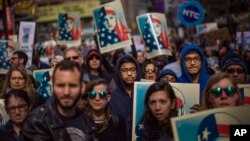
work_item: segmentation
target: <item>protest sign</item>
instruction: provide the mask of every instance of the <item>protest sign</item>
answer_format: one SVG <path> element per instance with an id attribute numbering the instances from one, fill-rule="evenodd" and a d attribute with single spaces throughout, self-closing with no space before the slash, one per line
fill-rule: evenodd
<path id="1" fill-rule="evenodd" d="M 179 116 L 183 115 L 188 114 L 190 113 L 190 109 L 194 104 L 198 104 L 199 102 L 199 84 L 176 83 L 175 83 L 170 83 L 176 95 L 177 99 L 177 104 L 178 114 Z M 135 82 L 134 85 L 134 89 L 133 108 L 133 112 L 132 131 L 132 140 L 140 140 L 141 130 L 141 121 L 144 110 L 144 101 L 147 89 L 151 86 L 150 85 L 154 83 L 155 82 Z"/>
<path id="2" fill-rule="evenodd" d="M 93 18 L 95 22 L 95 27 L 97 31 L 97 38 L 99 46 L 100 51 L 102 54 L 108 52 L 130 46 L 132 43 L 131 36 L 129 32 L 129 29 L 126 22 L 121 3 L 120 1 L 116 1 L 108 3 L 107 3 L 93 10 Z"/>
<path id="3" fill-rule="evenodd" d="M 169 43 L 169 40 L 167 34 L 167 25 L 165 15 L 160 13 L 148 13 L 143 15 L 137 16 L 137 23 L 139 28 L 140 34 L 143 40 L 145 45 L 145 49 L 147 53 L 147 57 L 148 59 L 153 58 L 160 55 L 168 55 L 168 56 L 172 55 L 171 51 L 172 49 Z"/>

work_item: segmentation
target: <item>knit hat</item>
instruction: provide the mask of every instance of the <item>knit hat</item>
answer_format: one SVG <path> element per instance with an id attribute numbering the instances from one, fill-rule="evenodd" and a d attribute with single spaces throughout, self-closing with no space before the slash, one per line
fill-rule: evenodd
<path id="1" fill-rule="evenodd" d="M 224 56 L 221 61 L 221 70 L 224 71 L 231 65 L 239 65 L 243 67 L 241 68 L 243 68 L 245 72 L 247 72 L 247 68 L 245 63 L 244 61 L 239 54 L 232 52 L 230 52 Z"/>

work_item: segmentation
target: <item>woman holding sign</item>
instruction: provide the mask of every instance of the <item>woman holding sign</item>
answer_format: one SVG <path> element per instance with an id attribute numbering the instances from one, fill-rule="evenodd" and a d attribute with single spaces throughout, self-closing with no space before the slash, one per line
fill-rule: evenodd
<path id="1" fill-rule="evenodd" d="M 175 117 L 177 116 L 178 112 L 177 113 L 176 102 L 176 96 L 172 88 L 168 82 L 158 82 L 153 84 L 147 89 L 146 95 L 144 103 L 144 108 L 145 108 L 142 121 L 143 128 L 142 131 L 142 135 L 141 137 L 143 141 L 171 141 L 173 138 L 172 130 L 171 127 L 170 118 Z"/>

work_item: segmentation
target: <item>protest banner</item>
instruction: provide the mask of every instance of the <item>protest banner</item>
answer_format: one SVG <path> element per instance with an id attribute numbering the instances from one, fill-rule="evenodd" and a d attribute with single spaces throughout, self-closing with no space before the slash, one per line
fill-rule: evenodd
<path id="1" fill-rule="evenodd" d="M 21 46 L 20 50 L 24 51 L 27 55 L 28 57 L 28 61 L 25 67 L 27 68 L 32 65 L 33 49 L 33 47 L 32 47 L 34 43 L 35 30 L 36 24 L 35 22 L 29 22 L 21 21 L 20 23 L 19 32 L 19 36 L 18 41 L 20 42 Z"/>
<path id="2" fill-rule="evenodd" d="M 206 42 L 210 45 L 215 45 L 217 40 L 223 41 L 228 40 L 228 41 L 232 40 L 232 36 L 231 36 L 229 31 L 227 27 L 222 27 L 224 28 L 221 28 L 215 31 L 207 33 L 205 35 Z"/>
<path id="3" fill-rule="evenodd" d="M 239 89 L 241 93 L 241 95 L 243 98 L 244 104 L 246 105 L 250 105 L 250 84 L 238 84 Z"/>
<path id="4" fill-rule="evenodd" d="M 45 41 L 36 43 L 35 47 L 36 51 L 40 54 L 41 57 L 54 57 L 54 51 L 56 46 L 56 42 L 53 40 L 47 40 L 49 41 Z"/>
<path id="5" fill-rule="evenodd" d="M 235 107 L 217 108 L 215 109 L 207 110 L 187 115 L 179 117 L 172 118 L 171 121 L 175 141 L 182 141 L 186 140 L 195 141 L 205 141 L 225 140 L 229 140 L 229 136 L 230 125 L 239 125 L 250 124 L 250 116 L 249 112 L 250 110 L 250 106 L 237 106 Z"/>
<path id="6" fill-rule="evenodd" d="M 57 40 L 57 44 L 60 45 L 72 46 L 76 46 L 76 47 L 81 45 L 81 36 L 83 33 L 81 27 L 79 14 L 77 13 L 61 13 L 58 15 L 58 19 L 59 39 Z"/>
<path id="7" fill-rule="evenodd" d="M 97 33 L 97 39 L 100 51 L 102 54 L 108 52 L 130 46 L 132 43 L 130 32 L 128 27 L 126 21 L 123 11 L 122 6 L 120 1 L 115 1 L 113 2 L 107 3 L 93 10 L 93 18 L 95 22 L 95 26 Z"/>
<path id="8" fill-rule="evenodd" d="M 39 86 L 37 90 L 38 94 L 40 94 L 43 98 L 47 100 L 51 98 L 52 94 L 52 71 L 54 70 L 50 69 L 43 69 L 41 70 L 34 70 L 33 72 L 33 76 L 38 83 L 39 81 Z"/>
<path id="9" fill-rule="evenodd" d="M 170 83 L 176 95 L 177 99 L 177 104 L 178 114 L 179 116 L 188 114 L 191 112 L 190 109 L 194 104 L 198 104 L 199 102 L 199 84 L 176 83 Z M 135 82 L 134 84 L 134 88 L 133 107 L 133 112 L 132 131 L 132 139 L 133 141 L 138 140 L 140 140 L 141 130 L 141 121 L 144 110 L 144 101 L 147 89 L 151 86 L 150 85 L 154 83 L 155 82 Z"/>
<path id="10" fill-rule="evenodd" d="M 167 34 L 167 25 L 165 15 L 160 13 L 146 13 L 148 14 L 141 15 L 136 17 L 138 26 L 139 28 L 140 34 L 143 40 L 145 45 L 145 49 L 147 53 L 147 57 L 148 59 L 153 58 L 160 55 L 165 55 L 170 56 L 172 55 L 171 51 L 172 49 L 169 43 L 169 40 Z"/>
<path id="11" fill-rule="evenodd" d="M 0 40 L 0 74 L 6 74 L 10 67 L 11 66 L 10 61 L 13 58 L 11 58 L 13 54 L 16 50 L 20 49 L 20 45 L 19 42 L 15 42 L 4 40 Z"/>

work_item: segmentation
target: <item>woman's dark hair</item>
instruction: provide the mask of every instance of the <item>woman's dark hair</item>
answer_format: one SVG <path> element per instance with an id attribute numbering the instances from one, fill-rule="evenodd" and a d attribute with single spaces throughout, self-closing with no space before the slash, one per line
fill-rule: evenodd
<path id="1" fill-rule="evenodd" d="M 156 130 L 161 126 L 158 121 L 153 115 L 149 107 L 149 99 L 151 95 L 155 92 L 161 91 L 165 91 L 169 98 L 171 102 L 172 103 L 175 99 L 176 101 L 176 96 L 174 91 L 171 85 L 167 82 L 157 82 L 153 84 L 148 88 L 145 98 L 144 103 L 144 108 L 143 123 L 147 124 L 151 129 L 155 129 Z M 170 118 L 175 117 L 179 114 L 178 113 L 176 106 L 175 107 L 175 108 L 171 110 L 169 114 L 165 120 L 164 123 L 164 127 L 169 136 L 173 137 L 170 120 Z"/>
<path id="2" fill-rule="evenodd" d="M 27 93 L 23 90 L 19 89 L 13 89 L 11 90 L 5 95 L 4 100 L 4 104 L 7 106 L 9 102 L 9 100 L 11 97 L 15 97 L 23 99 L 27 104 L 29 108 L 30 104 L 30 100 Z"/>

